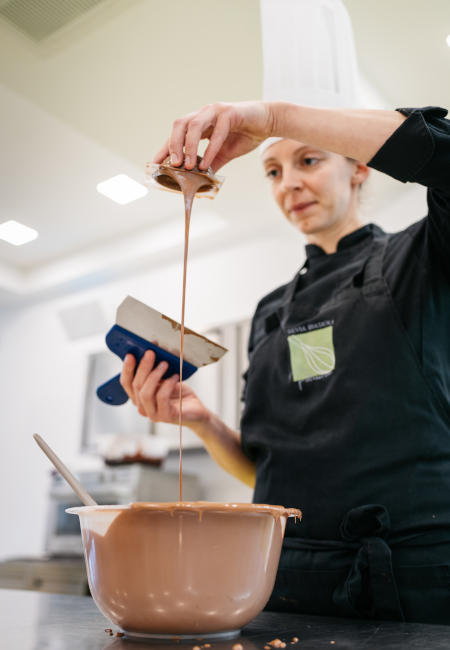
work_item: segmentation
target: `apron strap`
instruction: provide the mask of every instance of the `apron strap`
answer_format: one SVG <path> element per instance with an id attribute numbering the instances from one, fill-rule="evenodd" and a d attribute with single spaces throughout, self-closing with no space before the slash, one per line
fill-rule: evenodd
<path id="1" fill-rule="evenodd" d="M 346 514 L 341 524 L 340 530 L 342 538 L 349 542 L 359 542 L 360 546 L 357 552 L 345 582 L 336 588 L 333 594 L 333 600 L 345 616 L 361 615 L 370 615 L 380 619 L 404 621 L 404 617 L 393 572 L 391 550 L 385 539 L 390 529 L 390 519 L 387 509 L 382 505 L 372 504 L 358 507 L 353 509 Z"/>
<path id="2" fill-rule="evenodd" d="M 363 280 L 362 293 L 365 295 L 370 295 L 374 289 L 378 286 L 381 281 L 384 282 L 383 275 L 383 265 L 386 248 L 389 240 L 389 235 L 385 233 L 379 233 L 374 239 L 367 262 L 364 267 L 363 274 Z"/>

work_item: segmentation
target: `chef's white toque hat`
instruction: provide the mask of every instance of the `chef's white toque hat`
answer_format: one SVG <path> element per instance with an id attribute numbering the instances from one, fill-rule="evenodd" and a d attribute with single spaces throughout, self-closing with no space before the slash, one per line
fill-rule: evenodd
<path id="1" fill-rule="evenodd" d="M 351 21 L 346 9 L 340 0 L 260 0 L 262 33 L 263 69 L 263 99 L 267 101 L 285 101 L 302 105 L 329 108 L 361 106 L 358 91 L 358 73 Z M 260 145 L 261 152 L 282 138 L 269 138 Z"/>

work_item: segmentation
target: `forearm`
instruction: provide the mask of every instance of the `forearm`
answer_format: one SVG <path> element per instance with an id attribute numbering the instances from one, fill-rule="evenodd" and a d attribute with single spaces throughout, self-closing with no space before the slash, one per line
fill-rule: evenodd
<path id="1" fill-rule="evenodd" d="M 240 438 L 240 434 L 226 425 L 215 415 L 210 413 L 209 417 L 200 423 L 193 425 L 188 425 L 201 439 L 211 457 L 226 471 L 237 478 L 244 483 L 253 488 L 255 483 L 255 477 L 256 473 L 255 466 L 245 455 L 242 450 Z"/>
<path id="2" fill-rule="evenodd" d="M 292 139 L 366 163 L 370 160 L 392 134 L 402 123 L 407 118 L 397 111 L 357 109 L 329 109 L 300 106 L 283 102 L 271 102 L 269 106 L 272 114 L 272 136 Z"/>

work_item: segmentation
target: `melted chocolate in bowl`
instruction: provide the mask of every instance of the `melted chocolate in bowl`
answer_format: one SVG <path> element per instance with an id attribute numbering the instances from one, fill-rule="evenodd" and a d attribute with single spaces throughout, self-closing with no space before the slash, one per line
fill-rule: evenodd
<path id="1" fill-rule="evenodd" d="M 130 636 L 234 636 L 262 610 L 270 596 L 275 580 L 287 518 L 291 516 L 301 517 L 300 511 L 279 506 L 198 502 L 177 503 L 137 503 L 126 506 L 93 506 L 73 508 L 67 511 L 79 515 L 90 589 L 95 602 L 103 614 Z"/>

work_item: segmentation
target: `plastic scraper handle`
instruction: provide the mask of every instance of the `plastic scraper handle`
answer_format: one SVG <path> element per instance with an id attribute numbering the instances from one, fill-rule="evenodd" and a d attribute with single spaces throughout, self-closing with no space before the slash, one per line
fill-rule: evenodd
<path id="1" fill-rule="evenodd" d="M 106 336 L 106 343 L 109 349 L 123 360 L 127 354 L 131 353 L 136 358 L 137 364 L 140 362 L 146 350 L 154 350 L 156 357 L 155 362 L 155 366 L 162 361 L 168 362 L 168 368 L 162 379 L 166 379 L 174 374 L 179 373 L 180 367 L 180 358 L 174 355 L 118 325 L 114 325 L 110 330 Z M 97 397 L 107 404 L 116 405 L 124 404 L 128 399 L 128 396 L 120 384 L 120 373 L 97 388 Z M 183 361 L 183 379 L 190 377 L 198 368 L 186 361 Z"/>

